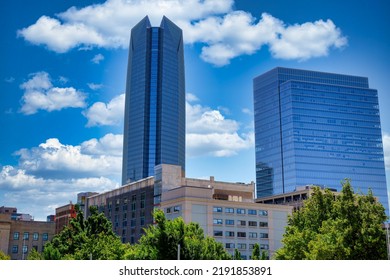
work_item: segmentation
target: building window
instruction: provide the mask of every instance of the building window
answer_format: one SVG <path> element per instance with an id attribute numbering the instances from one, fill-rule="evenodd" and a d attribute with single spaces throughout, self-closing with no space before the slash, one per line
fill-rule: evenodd
<path id="1" fill-rule="evenodd" d="M 213 224 L 218 225 L 222 225 L 222 219 L 213 219 Z"/>
<path id="2" fill-rule="evenodd" d="M 260 233 L 260 238 L 268 238 L 269 234 L 268 236 L 268 233 Z"/>
<path id="3" fill-rule="evenodd" d="M 234 249 L 235 248 L 235 244 L 233 243 L 226 243 L 225 246 L 226 249 Z"/>
<path id="4" fill-rule="evenodd" d="M 259 215 L 262 216 L 268 216 L 268 211 L 266 210 L 259 210 Z"/>
<path id="5" fill-rule="evenodd" d="M 260 249 L 265 250 L 269 250 L 269 245 L 267 244 L 260 244 Z"/>
<path id="6" fill-rule="evenodd" d="M 246 226 L 246 221 L 243 220 L 239 220 L 238 223 L 239 226 Z"/>
<path id="7" fill-rule="evenodd" d="M 234 208 L 225 208 L 225 213 L 228 213 L 233 214 L 234 212 Z"/>
<path id="8" fill-rule="evenodd" d="M 251 215 L 257 215 L 257 210 L 252 209 L 248 209 L 248 214 Z"/>
<path id="9" fill-rule="evenodd" d="M 29 240 L 29 232 L 24 232 L 23 236 L 23 240 Z"/>
<path id="10" fill-rule="evenodd" d="M 167 214 L 171 213 L 171 208 L 169 207 L 170 208 L 166 208 L 166 212 Z"/>
<path id="11" fill-rule="evenodd" d="M 144 191 L 142 194 L 141 192 L 141 209 L 144 209 L 145 207 L 145 199 L 146 195 Z"/>
<path id="12" fill-rule="evenodd" d="M 245 214 L 246 213 L 245 209 L 239 208 L 236 210 L 237 214 Z"/>
<path id="13" fill-rule="evenodd" d="M 252 227 L 257 227 L 257 222 L 255 221 L 250 221 L 249 220 L 248 225 Z"/>
<path id="14" fill-rule="evenodd" d="M 226 225 L 234 225 L 234 220 L 230 219 L 226 219 L 225 222 Z"/>
<path id="15" fill-rule="evenodd" d="M 37 241 L 39 237 L 39 233 L 35 232 L 33 234 L 33 240 L 36 241 Z"/>
<path id="16" fill-rule="evenodd" d="M 43 241 L 47 241 L 48 239 L 48 233 L 43 233 L 42 235 L 42 239 Z"/>
<path id="17" fill-rule="evenodd" d="M 133 227 L 137 226 L 136 225 L 136 219 L 132 219 L 131 222 L 130 226 Z"/>
<path id="18" fill-rule="evenodd" d="M 226 231 L 225 234 L 226 237 L 234 237 L 235 236 L 235 232 L 233 231 Z"/>
<path id="19" fill-rule="evenodd" d="M 246 249 L 247 245 L 244 243 L 238 243 L 237 245 L 237 249 Z"/>
<path id="20" fill-rule="evenodd" d="M 23 245 L 22 249 L 23 251 L 22 250 L 23 254 L 26 254 L 28 251 L 28 246 L 27 245 Z"/>
<path id="21" fill-rule="evenodd" d="M 213 212 L 221 213 L 222 211 L 222 207 L 213 207 Z"/>
<path id="22" fill-rule="evenodd" d="M 259 226 L 262 227 L 268 227 L 268 222 L 259 222 Z"/>
<path id="23" fill-rule="evenodd" d="M 258 234 L 255 232 L 249 232 L 249 238 L 257 238 Z"/>
<path id="24" fill-rule="evenodd" d="M 145 224 L 145 217 L 141 217 L 140 220 L 140 226 L 144 226 Z"/>
<path id="25" fill-rule="evenodd" d="M 19 232 L 14 232 L 13 237 L 14 240 L 19 240 L 19 234 L 20 236 Z"/>
<path id="26" fill-rule="evenodd" d="M 214 231 L 214 236 L 217 237 L 222 237 L 223 236 L 223 232 L 221 231 Z"/>
<path id="27" fill-rule="evenodd" d="M 173 211 L 176 212 L 180 212 L 181 208 L 180 206 L 174 206 Z"/>
<path id="28" fill-rule="evenodd" d="M 12 252 L 13 254 L 17 254 L 18 252 L 18 245 L 13 245 L 12 248 Z"/>
<path id="29" fill-rule="evenodd" d="M 37 253 L 38 251 L 38 246 L 37 245 L 33 245 L 32 247 Z"/>
<path id="30" fill-rule="evenodd" d="M 245 238 L 246 236 L 246 232 L 237 232 L 237 237 Z"/>

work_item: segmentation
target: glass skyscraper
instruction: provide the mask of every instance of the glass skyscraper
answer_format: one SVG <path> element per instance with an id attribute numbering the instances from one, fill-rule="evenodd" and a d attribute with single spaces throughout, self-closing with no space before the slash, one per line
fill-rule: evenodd
<path id="1" fill-rule="evenodd" d="M 152 27 L 148 18 L 146 17 L 132 28 L 129 49 L 128 65 L 126 87 L 123 155 L 122 178 L 122 185 L 131 182 L 154 175 L 154 166 L 161 164 L 172 164 L 181 166 L 184 173 L 185 167 L 185 85 L 184 62 L 182 30 L 167 18 L 163 17 L 160 27 Z"/>
<path id="2" fill-rule="evenodd" d="M 346 75 L 285 68 L 278 67 L 253 79 L 256 159 L 256 196 L 261 197 L 294 191 L 297 186 L 314 185 L 324 186 L 341 190 L 341 180 L 349 178 L 356 192 L 363 192 L 365 195 L 370 187 L 385 207 L 387 215 L 389 214 L 386 180 L 377 90 L 369 88 L 368 78 Z"/>

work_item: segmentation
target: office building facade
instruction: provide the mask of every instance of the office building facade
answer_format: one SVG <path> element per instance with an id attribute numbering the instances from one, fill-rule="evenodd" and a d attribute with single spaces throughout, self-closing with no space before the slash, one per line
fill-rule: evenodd
<path id="1" fill-rule="evenodd" d="M 369 88 L 368 78 L 346 75 L 277 67 L 253 79 L 254 94 L 256 162 L 256 197 L 261 197 L 291 192 L 298 186 L 313 185 L 341 189 L 341 181 L 346 178 L 350 178 L 355 191 L 366 193 L 370 187 L 388 212 L 388 200 L 377 90 Z"/>
<path id="2" fill-rule="evenodd" d="M 122 185 L 152 176 L 156 165 L 163 164 L 172 164 L 181 166 L 183 173 L 185 169 L 185 85 L 183 39 L 181 29 L 164 16 L 159 27 L 152 27 L 148 18 L 146 17 L 132 28 L 129 48 L 128 67 L 126 86 L 123 159 L 122 174 Z"/>

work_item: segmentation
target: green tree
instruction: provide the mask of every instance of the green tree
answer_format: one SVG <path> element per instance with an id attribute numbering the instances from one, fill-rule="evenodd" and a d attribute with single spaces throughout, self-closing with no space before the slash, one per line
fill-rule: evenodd
<path id="1" fill-rule="evenodd" d="M 234 260 L 242 260 L 242 258 L 241 254 L 238 249 L 235 249 L 234 252 Z"/>
<path id="2" fill-rule="evenodd" d="M 0 260 L 10 260 L 10 256 L 9 256 L 2 251 L 0 251 Z"/>
<path id="3" fill-rule="evenodd" d="M 367 195 L 355 194 L 349 180 L 344 180 L 341 193 L 335 197 L 329 190 L 323 191 L 316 187 L 312 196 L 307 200 L 302 209 L 295 212 L 289 218 L 288 225 L 282 241 L 283 245 L 276 253 L 275 259 L 327 259 L 336 260 L 379 259 L 386 259 L 386 237 L 382 225 L 386 221 L 385 209 L 375 198 L 370 190 Z"/>
<path id="4" fill-rule="evenodd" d="M 66 259 L 75 259 L 79 260 L 94 259 L 99 259 L 106 260 L 110 259 L 115 260 L 123 258 L 127 245 L 121 243 L 121 241 L 117 235 L 113 232 L 111 222 L 105 217 L 103 213 L 98 213 L 97 207 L 91 207 L 90 209 L 91 215 L 86 219 L 84 219 L 83 214 L 77 206 L 76 207 L 77 217 L 71 220 L 69 226 L 66 227 L 49 242 L 45 246 L 43 253 L 43 258 L 47 260 Z"/>
<path id="5" fill-rule="evenodd" d="M 34 248 L 32 248 L 27 257 L 28 260 L 43 260 L 43 256 Z"/>
<path id="6" fill-rule="evenodd" d="M 258 243 L 254 244 L 254 245 L 251 258 L 253 260 L 260 260 L 261 255 L 260 252 L 260 247 Z"/>
<path id="7" fill-rule="evenodd" d="M 154 213 L 155 225 L 152 225 L 145 229 L 145 234 L 140 238 L 139 243 L 130 247 L 126 252 L 126 259 L 158 260 L 170 260 L 177 259 L 179 246 L 180 244 L 180 259 L 185 260 L 196 260 L 219 259 L 230 259 L 230 255 L 225 251 L 221 243 L 216 242 L 213 238 L 205 237 L 203 230 L 197 223 L 193 223 L 185 224 L 183 218 L 179 217 L 173 220 L 167 220 L 162 210 L 156 210 Z"/>

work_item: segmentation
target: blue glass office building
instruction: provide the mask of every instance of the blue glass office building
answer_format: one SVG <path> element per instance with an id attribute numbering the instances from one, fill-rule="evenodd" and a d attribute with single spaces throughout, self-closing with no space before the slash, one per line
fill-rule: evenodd
<path id="1" fill-rule="evenodd" d="M 123 157 L 122 176 L 122 185 L 131 182 L 154 175 L 154 167 L 159 164 L 169 164 L 180 165 L 185 171 L 185 86 L 184 63 L 183 42 L 181 29 L 164 16 L 159 27 L 152 27 L 148 18 L 147 16 L 132 28 L 129 48 L 128 67 L 126 86 Z"/>
<path id="2" fill-rule="evenodd" d="M 256 156 L 256 197 L 261 197 L 294 191 L 297 186 L 316 185 L 340 189 L 343 178 L 350 178 L 355 191 L 366 193 L 370 187 L 385 207 L 388 215 L 388 202 L 386 180 L 377 90 L 369 88 L 368 78 L 362 77 L 285 68 L 278 67 L 253 79 Z"/>

